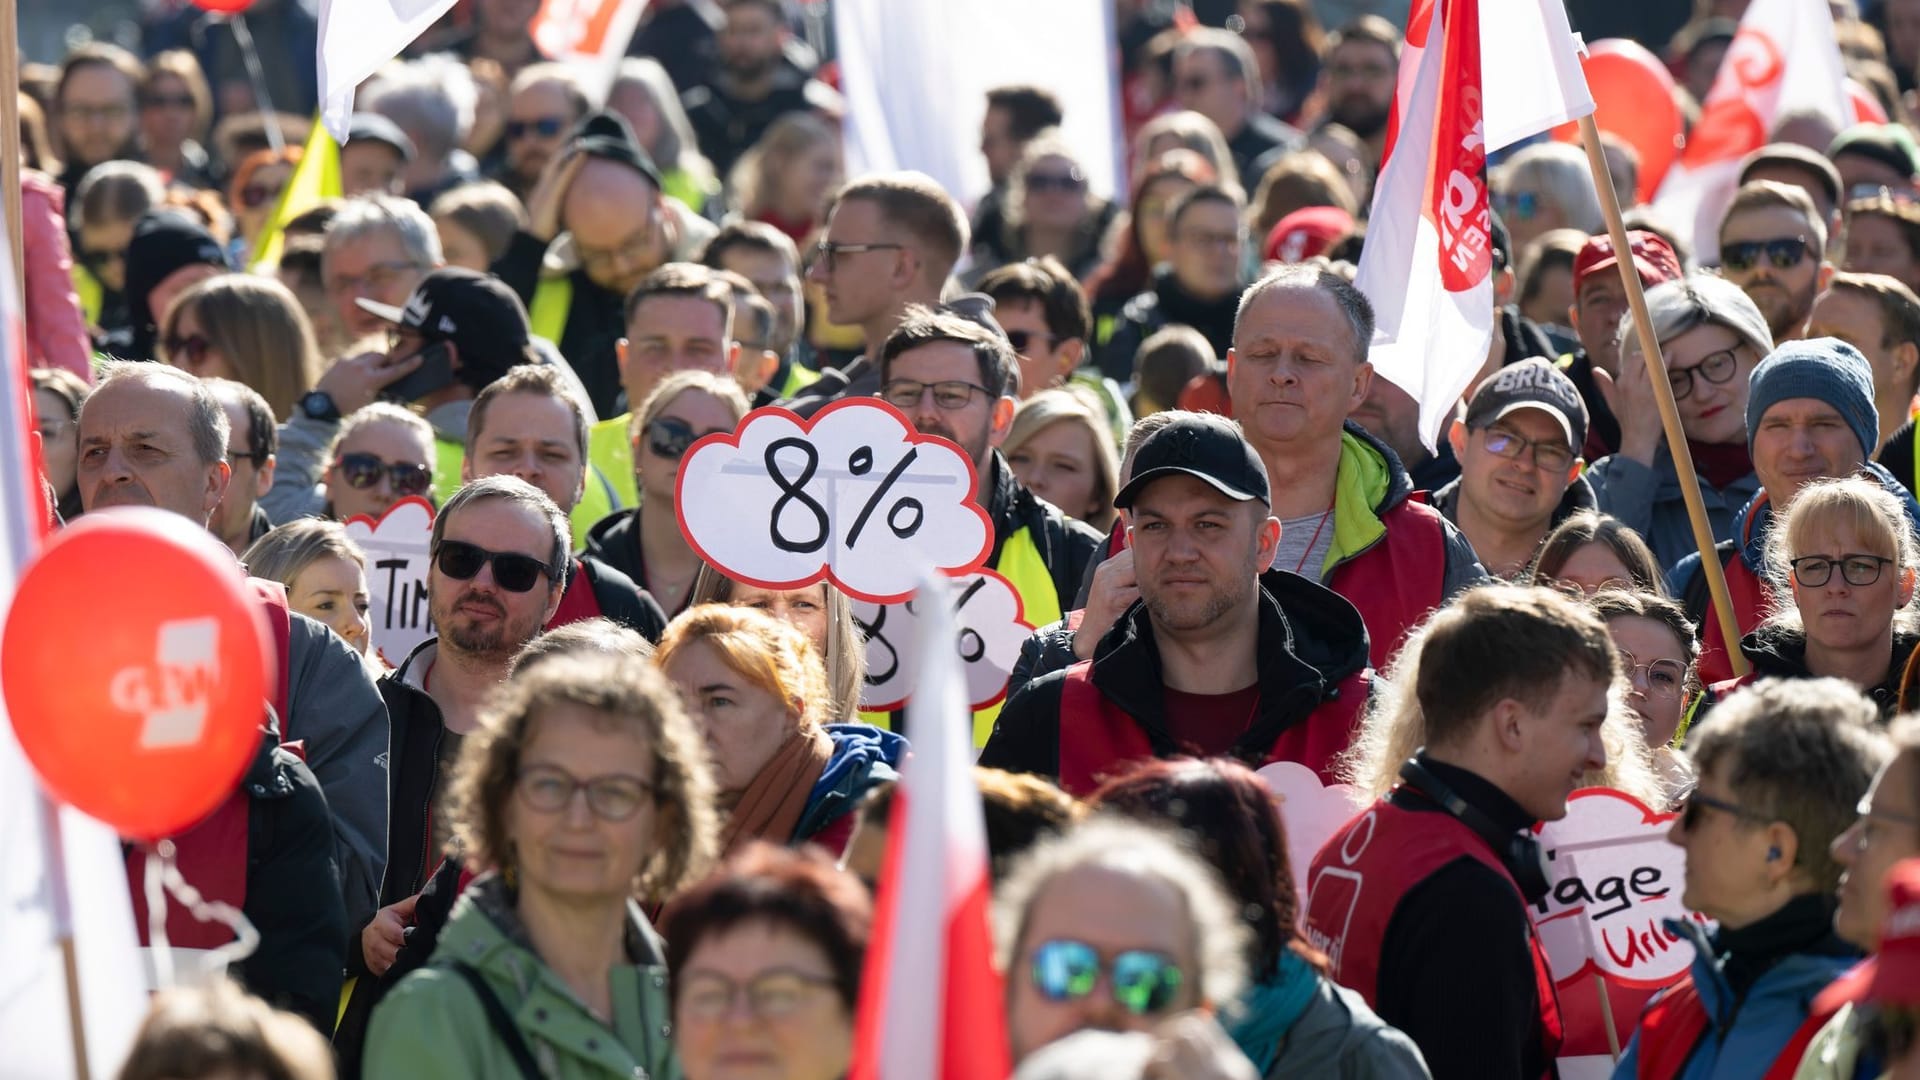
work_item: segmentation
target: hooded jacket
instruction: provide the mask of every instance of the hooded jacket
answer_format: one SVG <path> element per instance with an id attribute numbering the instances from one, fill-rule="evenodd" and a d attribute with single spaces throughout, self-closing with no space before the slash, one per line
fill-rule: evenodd
<path id="1" fill-rule="evenodd" d="M 1237 287 L 1221 297 L 1209 300 L 1194 296 L 1181 285 L 1169 266 L 1155 269 L 1150 288 L 1132 298 L 1122 307 L 1110 333 L 1095 349 L 1095 361 L 1103 375 L 1125 385 L 1132 380 L 1135 354 L 1146 339 L 1159 330 L 1171 324 L 1189 325 L 1205 336 L 1217 357 L 1224 357 L 1232 343 L 1232 333 L 1241 291 Z"/>
<path id="2" fill-rule="evenodd" d="M 1330 590 L 1291 572 L 1271 571 L 1259 577 L 1257 650 L 1259 703 L 1251 724 L 1231 753 L 1256 768 L 1271 760 L 1297 760 L 1331 780 L 1333 758 L 1348 747 L 1370 684 L 1367 631 L 1354 607 Z M 1183 752 L 1179 733 L 1169 730 L 1160 657 L 1146 603 L 1137 600 L 1096 646 L 1094 658 L 1034 680 L 1005 704 L 978 764 L 1057 779 L 1072 793 L 1086 795 L 1085 786 L 1062 774 L 1064 753 L 1084 754 L 1092 732 L 1104 731 L 1110 739 L 1131 743 L 1142 739 L 1154 757 L 1171 757 Z M 1088 677 L 1104 708 L 1070 715 L 1065 705 L 1068 679 Z M 1106 763 L 1089 762 L 1085 772 L 1097 775 Z M 1074 747 L 1063 747 L 1068 731 L 1074 732 Z"/>
<path id="3" fill-rule="evenodd" d="M 1723 700 L 1734 690 L 1763 678 L 1815 678 L 1807 666 L 1805 633 L 1799 628 L 1764 624 L 1741 639 L 1741 648 L 1753 670 L 1744 678 L 1725 680 L 1710 686 L 1715 700 Z M 1916 649 L 1920 649 L 1920 633 L 1896 628 L 1893 634 L 1890 661 L 1886 677 L 1877 685 L 1864 690 L 1886 719 L 1920 705 L 1920 671 L 1915 671 Z M 1705 717 L 1702 711 L 1696 714 L 1696 722 Z"/>
<path id="4" fill-rule="evenodd" d="M 851 836 L 852 817 L 867 793 L 879 784 L 896 781 L 910 749 L 907 740 L 898 734 L 864 723 L 825 724 L 825 730 L 833 742 L 832 754 L 823 773 L 812 788 L 792 838 L 794 843 L 814 841 L 839 851 Z"/>

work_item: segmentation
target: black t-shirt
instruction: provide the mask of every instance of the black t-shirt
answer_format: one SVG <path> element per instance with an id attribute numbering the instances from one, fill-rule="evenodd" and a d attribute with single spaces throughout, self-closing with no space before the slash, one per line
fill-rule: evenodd
<path id="1" fill-rule="evenodd" d="M 1875 460 L 1886 469 L 1911 493 L 1916 492 L 1915 423 L 1911 419 L 1886 440 Z"/>

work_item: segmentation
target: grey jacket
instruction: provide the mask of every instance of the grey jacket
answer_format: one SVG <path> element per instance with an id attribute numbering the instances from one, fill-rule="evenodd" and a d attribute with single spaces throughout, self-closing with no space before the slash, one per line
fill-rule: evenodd
<path id="1" fill-rule="evenodd" d="M 1286 1034 L 1276 1059 L 1265 1075 L 1265 1080 L 1320 1080 L 1327 1077 L 1342 1080 L 1429 1080 L 1429 1072 L 1418 1048 L 1408 1036 L 1379 1019 L 1358 994 L 1323 977 L 1316 996 Z"/>
<path id="2" fill-rule="evenodd" d="M 372 917 L 385 864 L 388 806 L 388 719 L 385 705 L 360 656 L 328 627 L 303 615 L 292 613 L 290 638 L 289 717 L 282 719 L 282 739 L 304 741 L 306 763 L 318 780 L 332 814 L 336 850 L 349 926 L 362 926 Z"/>
<path id="3" fill-rule="evenodd" d="M 1671 457 L 1664 446 L 1657 452 L 1651 467 L 1615 453 L 1594 464 L 1585 475 L 1593 489 L 1598 510 L 1615 517 L 1641 535 L 1651 549 L 1662 572 L 1668 574 L 1683 557 L 1697 550 L 1679 482 Z M 1752 472 L 1722 488 L 1715 489 L 1702 481 L 1699 488 L 1716 543 L 1732 538 L 1739 513 L 1760 487 L 1757 476 Z"/>
<path id="4" fill-rule="evenodd" d="M 256 502 L 275 525 L 325 513 L 327 498 L 320 481 L 328 465 L 326 455 L 339 429 L 339 422 L 315 420 L 298 411 L 279 427 L 274 480 L 268 493 Z"/>

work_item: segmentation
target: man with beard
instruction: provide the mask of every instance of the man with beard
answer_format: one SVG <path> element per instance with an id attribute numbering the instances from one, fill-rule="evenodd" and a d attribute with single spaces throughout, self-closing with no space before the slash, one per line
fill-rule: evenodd
<path id="1" fill-rule="evenodd" d="M 1241 177 L 1249 181 L 1262 175 L 1257 163 L 1269 154 L 1287 152 L 1301 147 L 1303 135 L 1299 130 L 1261 111 L 1258 64 L 1251 48 L 1240 35 L 1222 29 L 1204 28 L 1188 32 L 1175 52 L 1173 66 L 1174 95 L 1179 107 L 1201 113 L 1219 128 Z"/>
<path id="2" fill-rule="evenodd" d="M 786 52 L 790 36 L 782 0 L 730 0 L 725 5 L 725 21 L 716 38 L 719 68 L 710 85 L 689 89 L 681 97 L 700 148 L 721 176 L 726 176 L 742 153 L 760 139 L 773 122 L 786 113 L 813 109 L 838 113 L 838 94 L 787 61 Z"/>
<path id="3" fill-rule="evenodd" d="M 505 156 L 500 173 L 495 177 L 524 201 L 528 199 L 549 161 L 564 148 L 572 131 L 591 106 L 587 90 L 573 70 L 560 63 L 538 63 L 523 69 L 513 81 L 509 93 L 504 131 Z"/>
<path id="4" fill-rule="evenodd" d="M 1738 189 L 1722 220 L 1719 231 L 1722 276 L 1740 286 L 1763 314 L 1776 342 L 1804 337 L 1815 298 L 1835 269 L 1825 261 L 1827 226 L 1810 197 L 1802 189 L 1775 181 L 1751 181 Z"/>
<path id="5" fill-rule="evenodd" d="M 448 822 L 437 812 L 464 738 L 478 728 L 482 706 L 495 688 L 506 680 L 511 659 L 556 614 L 565 590 L 571 539 L 566 515 L 543 492 L 517 477 L 497 474 L 466 483 L 441 509 L 433 524 L 427 589 L 430 618 L 440 635 L 421 644 L 378 684 L 391 718 L 390 789 L 393 797 L 386 844 L 391 857 L 374 918 L 356 926 L 358 948 L 348 948 L 349 974 L 379 976 L 390 966 L 412 919 L 414 906 L 448 839 Z"/>
<path id="6" fill-rule="evenodd" d="M 1321 89 L 1327 100 L 1326 122 L 1345 126 L 1366 141 L 1376 170 L 1382 154 L 1389 115 L 1396 91 L 1401 37 L 1392 24 L 1378 15 L 1365 15 L 1329 34 L 1321 74 Z"/>
<path id="7" fill-rule="evenodd" d="M 900 409 L 920 432 L 952 440 L 972 461 L 977 477 L 975 501 L 987 512 L 995 533 L 988 566 L 1006 576 L 1021 597 L 1026 622 L 1038 626 L 1055 622 L 1070 608 L 1103 537 L 1032 494 L 1019 483 L 997 448 L 1007 435 L 1017 403 L 1014 395 L 1016 357 L 1005 338 L 959 315 L 914 306 L 887 339 L 881 352 L 879 397 Z M 975 745 L 983 743 L 1000 708 L 996 705 L 975 712 Z"/>
<path id="8" fill-rule="evenodd" d="M 1095 647 L 1094 657 L 1031 682 L 1008 703 L 981 758 L 981 765 L 1048 776 L 1073 795 L 1086 796 L 1106 777 L 1141 759 L 1176 756 L 1230 757 L 1249 763 L 1297 761 L 1331 779 L 1334 759 L 1349 745 L 1368 687 L 1367 635 L 1358 611 L 1336 593 L 1297 573 L 1266 572 L 1279 545 L 1282 527 L 1270 509 L 1267 469 L 1234 422 L 1211 414 L 1185 414 L 1145 440 L 1135 457 L 1132 478 L 1114 500 L 1126 512 L 1140 598 Z"/>

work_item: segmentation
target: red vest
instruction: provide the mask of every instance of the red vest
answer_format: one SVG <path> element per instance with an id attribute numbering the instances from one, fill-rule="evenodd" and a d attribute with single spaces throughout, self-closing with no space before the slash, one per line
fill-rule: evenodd
<path id="1" fill-rule="evenodd" d="M 1123 771 L 1128 763 L 1156 757 L 1154 747 L 1141 723 L 1105 696 L 1092 682 L 1093 661 L 1082 661 L 1069 668 L 1063 686 L 1060 710 L 1059 786 L 1079 798 L 1091 794 L 1106 779 Z M 1368 671 L 1359 671 L 1342 681 L 1334 698 L 1319 705 L 1306 721 L 1289 726 L 1267 749 L 1262 764 L 1290 760 L 1314 769 L 1324 783 L 1338 782 L 1333 762 L 1350 746 L 1368 690 Z"/>
<path id="2" fill-rule="evenodd" d="M 565 625 L 600 616 L 602 612 L 582 561 L 575 558 L 570 569 L 568 582 L 553 618 L 543 627 L 543 631 L 549 631 Z"/>
<path id="3" fill-rule="evenodd" d="M 1416 885 L 1458 858 L 1471 858 L 1498 873 L 1525 903 L 1517 883 L 1483 838 L 1449 813 L 1402 810 L 1383 798 L 1340 830 L 1316 854 L 1310 868 L 1306 927 L 1310 942 L 1330 956 L 1334 980 L 1362 995 L 1370 1006 L 1376 1006 L 1381 947 L 1387 928 L 1402 897 Z M 1556 1057 L 1564 1035 L 1551 970 L 1541 944 L 1529 921 L 1528 938 L 1534 966 L 1545 1057 L 1550 1061 Z"/>
<path id="4" fill-rule="evenodd" d="M 1680 1076 L 1711 1022 L 1690 974 L 1645 1008 L 1638 1029 L 1639 1043 L 1637 1077 L 1641 1080 L 1662 1080 Z M 1791 1080 L 1813 1038 L 1837 1014 L 1839 1002 L 1829 1009 L 1813 1009 L 1760 1080 Z"/>
<path id="5" fill-rule="evenodd" d="M 209 816 L 174 838 L 175 860 L 182 877 L 209 901 L 223 901 L 237 910 L 243 909 L 247 893 L 248 843 L 251 800 L 242 782 Z M 297 751 L 287 730 L 290 670 L 290 616 L 283 584 L 250 577 L 247 582 L 267 617 L 278 663 L 272 704 L 279 719 L 281 743 Z M 232 931 L 223 922 L 198 920 L 168 894 L 166 932 L 170 947 L 211 950 L 233 941 Z M 146 849 L 132 846 L 125 855 L 133 917 L 141 945 L 150 945 L 145 886 Z"/>
<path id="6" fill-rule="evenodd" d="M 1757 627 L 1765 616 L 1769 603 L 1769 596 L 1766 586 L 1748 567 L 1737 548 L 1734 557 L 1726 564 L 1725 572 L 1732 609 L 1739 632 L 1744 634 Z M 1721 630 L 1721 623 L 1710 602 L 1701 627 L 1702 649 L 1698 662 L 1699 676 L 1703 684 L 1710 685 L 1734 678 L 1728 645 Z"/>
<path id="7" fill-rule="evenodd" d="M 1379 516 L 1386 529 L 1385 535 L 1370 547 L 1337 565 L 1325 584 L 1358 608 L 1369 634 L 1371 666 L 1384 671 L 1388 660 L 1397 652 L 1409 631 L 1440 606 L 1445 582 L 1446 542 L 1442 515 L 1413 495 Z"/>

